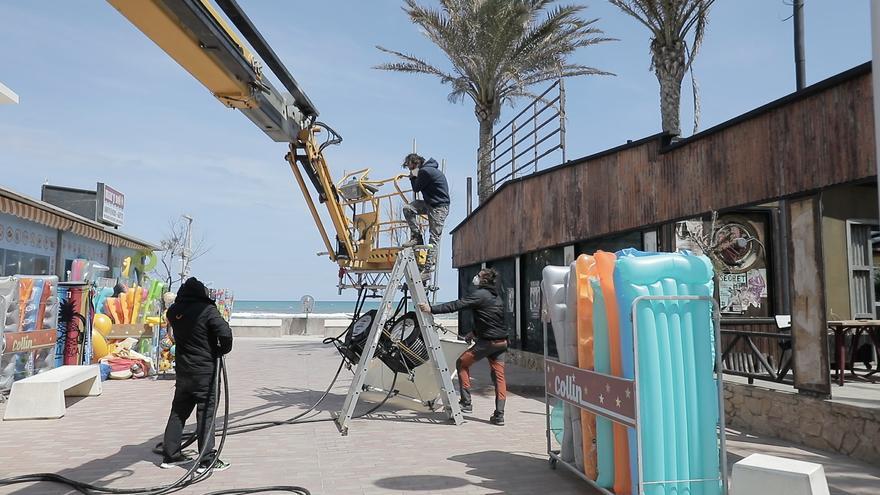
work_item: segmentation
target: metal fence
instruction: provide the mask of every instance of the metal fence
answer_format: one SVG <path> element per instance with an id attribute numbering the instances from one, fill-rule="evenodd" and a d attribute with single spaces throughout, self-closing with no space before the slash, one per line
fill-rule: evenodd
<path id="1" fill-rule="evenodd" d="M 496 131 L 492 138 L 490 165 L 493 190 L 508 180 L 539 171 L 539 161 L 556 153 L 560 155 L 553 161 L 553 165 L 565 162 L 565 92 L 563 80 L 559 79 L 537 97 L 514 117 Z M 477 154 L 479 164 L 480 149 Z"/>
<path id="2" fill-rule="evenodd" d="M 751 385 L 756 380 L 771 381 L 781 383 L 793 384 L 793 377 L 791 343 L 791 334 L 786 331 L 779 331 L 774 318 L 747 318 L 743 319 L 722 319 L 721 324 L 722 346 L 722 362 L 724 374 L 746 377 Z"/>

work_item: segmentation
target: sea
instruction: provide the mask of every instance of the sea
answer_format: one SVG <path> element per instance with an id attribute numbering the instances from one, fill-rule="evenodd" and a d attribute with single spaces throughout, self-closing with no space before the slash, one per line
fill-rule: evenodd
<path id="1" fill-rule="evenodd" d="M 294 315 L 304 315 L 301 301 L 269 301 L 247 300 L 234 300 L 233 315 L 240 318 L 275 318 Z M 339 317 L 351 317 L 355 311 L 356 301 L 320 301 L 316 300 L 311 314 L 332 315 Z M 380 301 L 378 299 L 365 301 L 361 313 L 379 308 Z M 439 319 L 445 319 L 456 318 L 452 315 L 439 315 Z"/>
<path id="2" fill-rule="evenodd" d="M 237 314 L 241 313 L 252 314 L 282 314 L 287 315 L 300 314 L 304 313 L 301 301 L 276 301 L 234 300 L 233 313 Z M 316 299 L 312 313 L 317 314 L 351 314 L 355 311 L 356 301 L 317 301 Z M 368 311 L 372 309 L 378 309 L 379 305 L 379 300 L 365 302 L 362 311 Z"/>

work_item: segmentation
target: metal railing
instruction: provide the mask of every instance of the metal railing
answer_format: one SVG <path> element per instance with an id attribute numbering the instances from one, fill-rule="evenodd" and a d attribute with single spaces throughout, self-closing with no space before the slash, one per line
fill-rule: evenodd
<path id="1" fill-rule="evenodd" d="M 750 385 L 756 380 L 772 381 L 779 383 L 793 384 L 793 377 L 791 341 L 791 333 L 779 331 L 774 318 L 741 318 L 739 319 L 725 319 L 721 320 L 722 352 L 723 374 L 741 376 L 747 378 Z"/>
<path id="2" fill-rule="evenodd" d="M 554 165 L 565 162 L 565 92 L 563 80 L 559 79 L 537 97 L 514 117 L 494 133 L 490 150 L 490 170 L 493 190 L 505 182 L 520 176 L 539 171 L 539 161 L 559 151 L 562 158 L 553 161 Z M 481 150 L 477 149 L 478 165 Z"/>

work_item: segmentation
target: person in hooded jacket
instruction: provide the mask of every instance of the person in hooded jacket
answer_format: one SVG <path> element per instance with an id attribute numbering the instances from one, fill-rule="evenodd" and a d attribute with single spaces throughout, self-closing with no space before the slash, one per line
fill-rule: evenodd
<path id="1" fill-rule="evenodd" d="M 428 219 L 430 236 L 430 242 L 433 248 L 429 250 L 423 273 L 430 274 L 433 270 L 436 259 L 436 250 L 440 243 L 444 224 L 449 212 L 450 199 L 446 177 L 439 168 L 437 162 L 432 158 L 426 160 L 418 154 L 413 153 L 406 156 L 403 166 L 410 170 L 410 178 L 413 192 L 422 194 L 422 199 L 413 201 L 403 207 L 403 213 L 411 232 L 410 239 L 401 246 L 410 247 L 418 245 L 424 245 L 424 239 L 417 221 L 419 215 L 426 215 Z"/>
<path id="2" fill-rule="evenodd" d="M 203 283 L 193 277 L 186 280 L 179 289 L 175 301 L 167 310 L 167 320 L 173 332 L 176 347 L 175 360 L 176 386 L 171 411 L 164 434 L 162 469 L 194 461 L 180 451 L 184 425 L 193 411 L 197 410 L 197 431 L 199 451 L 206 451 L 197 472 L 213 468 L 214 472 L 225 470 L 229 464 L 217 458 L 214 448 L 214 430 L 208 431 L 217 401 L 215 370 L 217 359 L 231 351 L 233 340 L 232 331 L 221 315 Z"/>
<path id="3" fill-rule="evenodd" d="M 508 335 L 504 323 L 503 304 L 496 285 L 498 274 L 494 269 L 488 268 L 480 271 L 472 281 L 474 288 L 468 295 L 455 301 L 432 306 L 424 303 L 418 305 L 422 311 L 435 314 L 450 313 L 470 308 L 474 315 L 474 330 L 465 337 L 468 342 L 475 340 L 475 344 L 461 354 L 456 363 L 460 387 L 460 405 L 463 412 L 468 413 L 472 412 L 470 385 L 470 366 L 484 358 L 489 358 L 491 379 L 495 388 L 495 410 L 490 419 L 491 423 L 500 426 L 504 425 L 504 413 L 506 398 L 505 357 L 508 347 Z"/>

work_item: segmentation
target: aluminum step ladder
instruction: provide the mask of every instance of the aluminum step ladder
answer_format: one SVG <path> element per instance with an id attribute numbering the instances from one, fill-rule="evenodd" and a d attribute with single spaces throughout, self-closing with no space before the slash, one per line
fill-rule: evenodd
<path id="1" fill-rule="evenodd" d="M 396 293 L 404 280 L 410 292 L 415 308 L 415 312 L 424 341 L 428 350 L 428 360 L 435 369 L 444 412 L 454 424 L 459 425 L 463 420 L 450 372 L 441 348 L 439 336 L 434 327 L 434 316 L 419 309 L 419 303 L 428 303 L 426 290 L 420 274 L 413 248 L 404 248 L 400 252 L 389 276 L 388 284 L 385 290 L 376 319 L 372 323 L 366 344 L 361 355 L 342 410 L 334 416 L 334 420 L 341 434 L 346 436 L 360 396 L 364 389 L 364 384 L 369 365 L 375 354 L 384 325 L 393 311 Z"/>

